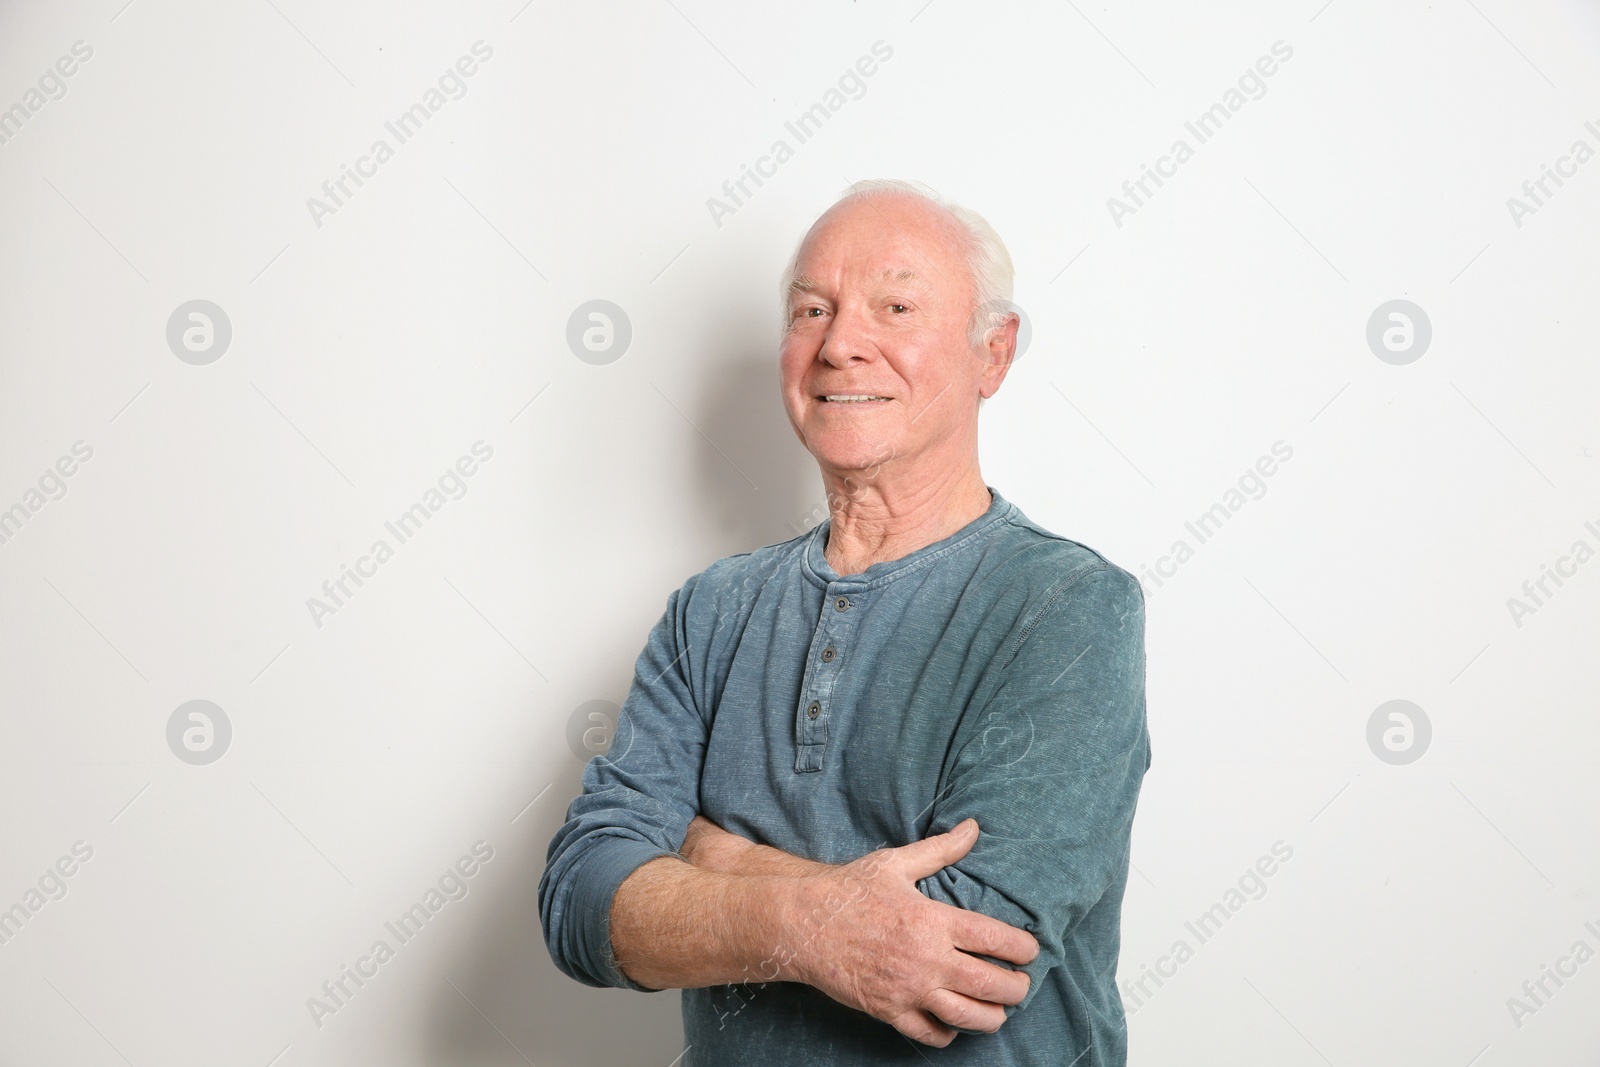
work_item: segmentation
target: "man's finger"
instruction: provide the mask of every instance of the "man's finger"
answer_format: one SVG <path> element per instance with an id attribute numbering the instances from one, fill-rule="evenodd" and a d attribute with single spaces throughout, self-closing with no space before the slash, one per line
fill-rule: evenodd
<path id="1" fill-rule="evenodd" d="M 932 835 L 920 841 L 888 850 L 900 871 L 914 879 L 930 876 L 966 855 L 976 841 L 979 832 L 976 820 L 969 818 L 945 833 Z"/>
<path id="2" fill-rule="evenodd" d="M 1037 940 L 1028 932 L 986 915 L 957 908 L 952 909 L 960 913 L 952 919 L 951 933 L 955 947 L 974 953 L 979 953 L 1022 965 L 1030 963 L 1038 956 L 1039 948 Z"/>
<path id="3" fill-rule="evenodd" d="M 957 951 L 943 981 L 946 988 L 954 993 L 963 995 L 976 1001 L 1004 1005 L 1018 1004 L 1025 998 L 1031 983 L 1030 976 L 1025 972 L 1000 966 Z M 941 1013 L 941 1017 L 952 1023 L 958 1022 Z"/>
<path id="4" fill-rule="evenodd" d="M 945 1024 L 992 1033 L 1000 1028 L 1006 1020 L 1003 1005 L 973 998 L 948 988 L 941 988 L 929 992 L 922 1002 L 928 1011 Z"/>
<path id="5" fill-rule="evenodd" d="M 945 1047 L 957 1036 L 957 1032 L 951 1028 L 942 1024 L 939 1020 L 927 1012 L 917 1009 L 913 1009 L 891 1021 L 891 1025 L 908 1038 L 935 1047 Z"/>

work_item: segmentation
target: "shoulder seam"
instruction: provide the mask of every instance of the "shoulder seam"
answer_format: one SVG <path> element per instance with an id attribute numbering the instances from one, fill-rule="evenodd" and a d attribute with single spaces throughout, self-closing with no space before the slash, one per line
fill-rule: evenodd
<path id="1" fill-rule="evenodd" d="M 1083 549 L 1104 563 L 1115 566 L 1109 558 L 1094 548 L 1082 542 L 1045 528 L 1023 515 L 1014 514 L 1006 520 L 1016 528 L 1033 533 L 1039 537 L 1041 541 L 1061 543 Z"/>
<path id="2" fill-rule="evenodd" d="M 1015 657 L 1022 645 L 1049 612 L 1057 600 L 1070 588 L 1091 575 L 1102 572 L 1128 572 L 1095 553 L 1098 562 L 1087 563 L 1059 579 L 1047 594 L 1042 605 L 1021 629 L 1008 650 L 1006 660 L 1007 666 Z"/>

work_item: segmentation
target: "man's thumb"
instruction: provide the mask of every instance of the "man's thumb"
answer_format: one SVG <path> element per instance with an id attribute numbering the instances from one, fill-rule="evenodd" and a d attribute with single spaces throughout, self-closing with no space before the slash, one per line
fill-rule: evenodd
<path id="1" fill-rule="evenodd" d="M 914 878 L 919 879 L 933 874 L 964 856 L 976 841 L 978 834 L 978 826 L 975 819 L 968 818 L 945 833 L 930 836 L 919 842 L 915 842 L 899 850 L 905 861 L 904 871 Z"/>

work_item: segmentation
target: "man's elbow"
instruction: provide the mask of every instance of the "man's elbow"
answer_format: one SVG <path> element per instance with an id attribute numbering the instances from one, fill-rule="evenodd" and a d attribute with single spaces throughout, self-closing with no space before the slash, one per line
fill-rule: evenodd
<path id="1" fill-rule="evenodd" d="M 591 851 L 578 862 L 548 866 L 538 887 L 540 921 L 546 948 L 557 969 L 581 984 L 597 988 L 617 988 L 645 992 L 660 991 L 634 981 L 618 964 L 611 941 L 611 914 L 620 882 L 651 860 L 674 854 L 630 839 L 606 839 L 612 847 L 604 852 Z"/>
<path id="2" fill-rule="evenodd" d="M 625 980 L 619 981 L 604 969 L 591 966 L 575 941 L 562 927 L 559 922 L 552 924 L 542 916 L 543 938 L 548 953 L 557 970 L 578 983 L 594 988 L 628 988 Z"/>
<path id="3" fill-rule="evenodd" d="M 580 931 L 576 930 L 568 909 L 563 906 L 562 897 L 571 895 L 561 893 L 561 884 L 551 877 L 551 869 L 547 868 L 540 880 L 537 891 L 539 913 L 542 936 L 548 953 L 555 967 L 568 977 L 584 985 L 599 988 L 608 987 L 611 983 L 585 966 L 579 942 Z"/>

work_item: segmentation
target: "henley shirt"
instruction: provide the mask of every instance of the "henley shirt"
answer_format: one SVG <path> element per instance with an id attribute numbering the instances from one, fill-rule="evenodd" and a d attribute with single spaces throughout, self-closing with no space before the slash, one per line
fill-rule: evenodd
<path id="1" fill-rule="evenodd" d="M 979 838 L 966 856 L 916 884 L 931 899 L 990 916 L 1032 933 L 1039 945 L 1026 996 L 994 1034 L 964 1029 L 944 1049 L 923 1044 L 801 982 L 761 981 L 682 990 L 686 1067 L 913 1064 L 1051 1065 L 1055 1067 L 1123 1067 L 1127 1027 L 1115 978 L 1132 821 L 1150 750 L 1145 714 L 1144 597 L 1136 578 L 1092 549 L 1041 528 L 992 488 L 987 512 L 937 543 L 841 577 L 824 558 L 830 519 L 795 539 L 718 560 L 672 593 L 640 656 L 608 753 L 592 758 L 550 848 L 538 892 L 545 941 L 558 969 L 585 985 L 649 991 L 618 969 L 609 942 L 609 913 L 616 887 L 643 862 L 677 853 L 697 812 L 737 835 L 815 861 L 837 864 L 947 831 L 970 816 L 979 821 Z"/>

